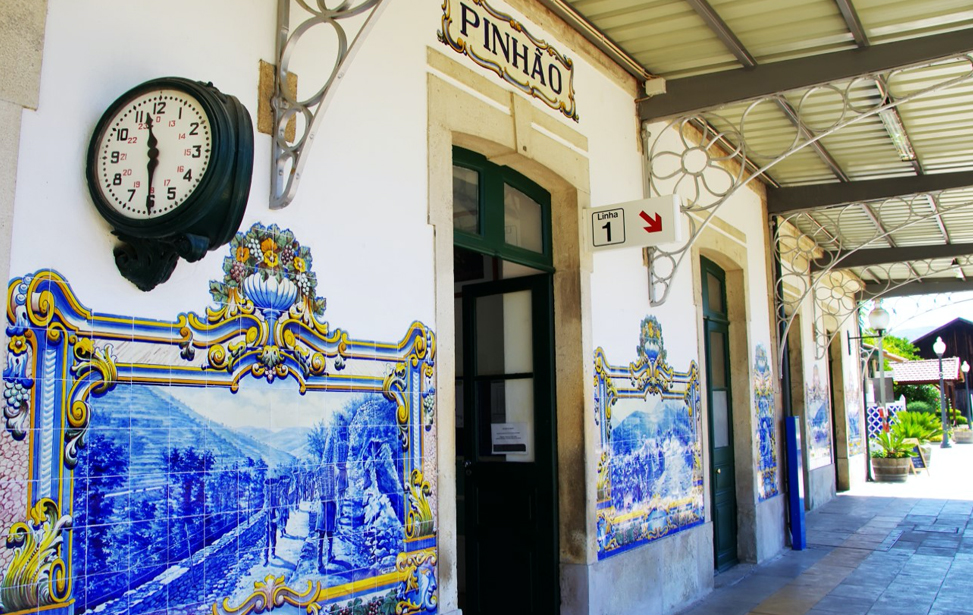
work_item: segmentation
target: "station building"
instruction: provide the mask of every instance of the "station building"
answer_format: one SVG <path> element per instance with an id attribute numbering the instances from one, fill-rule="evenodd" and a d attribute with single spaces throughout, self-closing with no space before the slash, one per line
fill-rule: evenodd
<path id="1" fill-rule="evenodd" d="M 910 12 L 895 3 L 786 2 L 763 16 L 757 2 L 567 2 L 559 0 L 358 0 L 335 7 L 300 0 L 109 2 L 12 0 L 0 7 L 0 198 L 3 268 L 9 269 L 0 490 L 0 603 L 3 614 L 296 613 L 674 613 L 710 592 L 715 572 L 772 558 L 792 543 L 787 498 L 811 510 L 865 477 L 865 416 L 858 306 L 917 280 L 942 289 L 967 265 L 962 256 L 889 255 L 854 262 L 874 250 L 961 242 L 965 230 L 956 220 L 973 157 L 968 128 L 954 128 L 953 149 L 919 137 L 945 130 L 929 109 L 970 98 L 970 21 L 957 2 L 928 2 Z M 784 417 L 794 417 L 801 438 L 786 475 Z M 899 126 L 912 130 L 913 161 L 902 156 Z M 749 50 L 735 35 L 749 19 Z"/>

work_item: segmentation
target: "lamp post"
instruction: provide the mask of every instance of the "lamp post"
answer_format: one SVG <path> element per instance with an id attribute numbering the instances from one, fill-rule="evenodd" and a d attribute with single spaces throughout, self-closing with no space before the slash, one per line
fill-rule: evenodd
<path id="1" fill-rule="evenodd" d="M 941 448 L 950 448 L 946 411 L 945 390 L 942 363 L 942 359 L 946 349 L 946 345 L 940 337 L 939 336 L 933 346 L 934 351 L 938 357 L 939 363 L 940 396 L 941 400 L 941 417 L 943 436 L 941 444 Z"/>
<path id="2" fill-rule="evenodd" d="M 869 326 L 879 334 L 875 336 L 868 336 L 864 335 L 853 338 L 847 331 L 848 343 L 848 353 L 851 354 L 851 341 L 877 337 L 879 341 L 878 348 L 878 362 L 880 373 L 880 384 L 879 399 L 882 409 L 883 423 L 887 428 L 887 418 L 885 412 L 885 399 L 884 380 L 885 374 L 883 349 L 882 345 L 884 334 L 890 324 L 890 315 L 882 306 L 879 300 L 868 316 Z M 873 481 L 870 461 L 871 457 L 867 415 L 866 411 L 864 436 L 866 452 L 866 481 Z M 867 366 L 863 359 L 863 368 Z M 871 354 L 869 351 L 869 359 Z"/>
<path id="3" fill-rule="evenodd" d="M 964 360 L 961 367 L 964 377 L 966 388 L 966 397 L 965 399 L 970 428 L 973 429 L 973 403 L 971 403 L 969 381 L 969 376 L 970 366 L 967 361 Z"/>
<path id="4" fill-rule="evenodd" d="M 885 405 L 885 380 L 884 357 L 883 341 L 885 332 L 888 327 L 890 320 L 890 314 L 881 306 L 881 302 L 878 302 L 873 310 L 869 313 L 868 318 L 871 328 L 878 333 L 878 367 L 880 375 L 879 382 L 879 403 L 882 409 L 883 415 L 883 422 L 886 428 L 888 427 L 888 415 Z"/>

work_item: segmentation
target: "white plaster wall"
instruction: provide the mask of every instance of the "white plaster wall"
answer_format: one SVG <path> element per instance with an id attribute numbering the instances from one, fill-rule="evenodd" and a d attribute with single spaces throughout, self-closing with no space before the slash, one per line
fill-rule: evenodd
<path id="1" fill-rule="evenodd" d="M 803 368 L 803 381 L 794 383 L 801 386 L 802 404 L 802 441 L 805 453 L 804 465 L 807 479 L 805 505 L 808 510 L 813 510 L 831 500 L 836 492 L 835 467 L 835 448 L 832 436 L 829 432 L 831 452 L 830 462 L 813 468 L 810 459 L 810 432 L 806 414 L 812 410 L 808 396 L 808 388 L 814 384 L 814 373 L 817 369 L 820 383 L 827 392 L 829 385 L 829 374 L 826 355 L 819 356 L 818 342 L 815 338 L 814 319 L 820 316 L 812 304 L 813 299 L 809 294 L 801 303 L 800 335 L 802 339 L 800 360 Z M 818 327 L 823 326 L 819 318 Z"/>
<path id="2" fill-rule="evenodd" d="M 25 116 L 20 139 L 10 278 L 50 267 L 68 279 L 81 302 L 96 312 L 169 319 L 186 310 L 199 312 L 212 303 L 207 282 L 222 278 L 223 247 L 196 264 L 180 261 L 170 281 L 144 294 L 118 275 L 111 250 L 117 242 L 90 202 L 84 176 L 85 153 L 94 126 L 110 103 L 133 86 L 155 77 L 175 75 L 209 82 L 240 99 L 256 121 L 259 60 L 274 62 L 276 0 L 169 0 L 164 10 L 143 0 L 50 0 L 37 112 Z M 325 320 L 360 339 L 397 340 L 416 319 L 435 329 L 433 232 L 428 222 L 427 151 L 427 46 L 475 70 L 482 70 L 439 43 L 441 0 L 390 1 L 339 84 L 311 149 L 295 202 L 283 211 L 269 211 L 270 136 L 255 133 L 255 165 L 250 198 L 242 229 L 257 221 L 292 229 L 301 243 L 311 248 L 320 294 L 329 300 Z M 593 205 L 640 198 L 642 177 L 633 94 L 526 19 L 533 33 L 559 46 L 575 61 L 575 85 L 580 121 L 575 123 L 533 99 L 528 103 L 587 137 L 588 178 Z M 621 334 L 631 355 L 648 302 L 640 253 L 622 259 L 630 277 L 642 280 L 641 292 L 625 283 L 618 291 L 634 296 L 632 325 Z M 332 43 L 326 38 L 308 41 L 314 53 L 298 56 L 292 68 L 299 75 L 302 95 L 323 77 L 333 58 L 324 53 Z M 679 366 L 696 357 L 691 346 L 670 355 Z M 691 284 L 681 279 L 676 297 L 691 302 Z M 491 73 L 482 71 L 484 77 L 513 92 Z M 444 596 L 441 605 L 448 611 L 456 596 Z M 451 361 L 451 349 L 443 349 L 439 361 Z M 604 277 L 605 296 L 611 292 L 611 277 Z M 18 111 L 4 111 L 4 126 Z M 510 9 L 498 0 L 492 4 L 501 11 Z M 614 322 L 615 315 L 602 312 L 601 318 Z M 680 312 L 670 306 L 671 320 Z"/>
<path id="3" fill-rule="evenodd" d="M 603 348 L 609 361 L 616 365 L 635 360 L 640 321 L 647 315 L 655 315 L 662 325 L 668 361 L 676 369 L 685 371 L 692 360 L 701 365 L 699 332 L 694 294 L 695 287 L 693 258 L 689 252 L 680 263 L 665 302 L 657 307 L 650 306 L 647 269 L 640 249 L 631 248 L 596 253 L 593 257 L 592 288 L 592 329 L 594 346 Z M 751 372 L 756 344 L 763 344 L 770 350 L 774 328 L 768 298 L 771 288 L 766 261 L 768 233 L 762 200 L 758 192 L 743 187 L 717 211 L 718 221 L 709 228 L 740 246 L 746 257 L 739 265 L 746 273 L 747 337 L 748 365 L 735 365 L 733 369 Z M 654 599 L 652 612 L 667 613 L 706 592 L 712 583 L 712 526 L 707 523 L 592 564 L 589 568 L 589 584 L 584 588 L 590 593 L 591 612 L 622 613 L 632 608 L 623 592 L 596 592 L 597 578 L 618 574 L 625 578 L 628 570 L 653 571 L 667 561 L 681 560 L 686 552 L 685 540 L 706 536 L 706 548 L 698 551 L 697 578 L 684 578 L 679 599 L 673 600 L 660 591 Z M 781 498 L 775 498 L 761 506 L 752 520 L 756 525 L 755 558 L 762 560 L 779 552 L 783 545 L 783 508 Z M 650 142 L 665 148 L 678 149 L 681 140 L 674 132 L 657 123 L 647 127 L 651 133 Z M 612 201 L 601 201 L 593 195 L 592 206 L 600 206 L 643 197 L 640 184 L 631 194 L 618 194 Z M 664 157 L 654 161 L 657 174 L 664 175 L 674 169 L 675 158 Z M 677 250 L 689 240 L 690 222 L 682 217 L 684 236 L 682 243 L 660 246 L 664 250 Z M 704 415 L 702 441 L 705 470 L 708 474 L 707 422 Z M 687 182 L 676 189 L 684 198 L 693 196 L 693 191 Z M 704 493 L 708 519 L 710 497 L 708 479 Z M 743 471 L 756 474 L 756 465 L 749 464 Z M 752 414 L 753 408 L 738 409 L 745 414 Z M 756 491 L 748 495 L 756 503 Z M 568 587 L 576 590 L 579 584 L 571 583 Z"/>
<path id="4" fill-rule="evenodd" d="M 223 251 L 217 250 L 195 265 L 180 261 L 170 281 L 145 295 L 117 274 L 110 249 L 116 243 L 107 224 L 95 213 L 84 182 L 84 157 L 92 130 L 109 103 L 132 86 L 158 76 L 175 75 L 206 81 L 239 98 L 256 119 L 258 61 L 274 61 L 276 1 L 172 0 L 162 12 L 145 3 L 122 0 L 51 0 L 39 108 L 24 121 L 17 195 L 11 277 L 47 266 L 60 271 L 80 292 L 79 298 L 95 311 L 165 318 L 209 305 L 208 280 L 221 277 Z M 318 293 L 329 298 L 326 319 L 364 337 L 389 340 L 401 334 L 413 319 L 433 323 L 431 230 L 427 224 L 425 47 L 431 46 L 465 62 L 435 39 L 441 16 L 440 0 L 389 2 L 338 87 L 310 153 L 297 197 L 288 209 L 272 212 L 267 208 L 270 136 L 256 133 L 253 185 L 243 228 L 257 220 L 293 229 L 301 242 L 311 248 L 319 282 Z M 573 55 L 580 122 L 574 123 L 537 101 L 531 103 L 588 136 L 592 197 L 596 205 L 641 196 L 641 174 L 632 97 L 598 70 Z M 294 65 L 304 95 L 324 77 L 331 66 L 319 67 L 301 47 Z M 305 41 L 310 48 L 327 50 L 330 41 L 325 37 Z M 560 42 L 531 25 L 536 35 Z"/>
<path id="5" fill-rule="evenodd" d="M 207 81 L 238 98 L 256 116 L 258 60 L 273 61 L 277 2 L 266 0 L 246 2 L 174 0 L 165 11 L 149 10 L 149 4 L 123 1 L 96 2 L 51 1 L 38 112 L 25 118 L 22 134 L 11 275 L 52 267 L 62 273 L 78 291 L 80 300 L 96 311 L 169 318 L 183 310 L 200 310 L 211 302 L 207 280 L 221 278 L 224 250 L 217 250 L 195 265 L 180 261 L 170 281 L 145 295 L 116 273 L 111 249 L 115 242 L 108 226 L 93 209 L 84 180 L 84 158 L 90 135 L 104 108 L 130 87 L 157 76 L 176 75 Z M 433 324 L 430 230 L 426 223 L 424 47 L 433 39 L 439 3 L 425 2 L 418 6 L 391 2 L 343 80 L 322 124 L 321 135 L 310 152 L 304 178 L 294 203 L 287 210 L 272 212 L 267 208 L 270 136 L 256 134 L 253 185 L 243 228 L 258 220 L 294 230 L 301 243 L 311 248 L 319 283 L 318 294 L 329 298 L 326 319 L 366 338 L 398 339 L 413 319 Z"/>

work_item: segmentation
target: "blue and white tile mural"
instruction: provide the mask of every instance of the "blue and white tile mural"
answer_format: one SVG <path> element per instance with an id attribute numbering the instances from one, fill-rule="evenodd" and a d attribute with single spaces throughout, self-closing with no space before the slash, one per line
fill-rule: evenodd
<path id="1" fill-rule="evenodd" d="M 807 431 L 808 467 L 811 470 L 828 465 L 832 462 L 832 443 L 830 403 L 827 382 L 822 382 L 818 365 L 813 368 L 812 384 L 806 386 L 806 427 Z"/>
<path id="2" fill-rule="evenodd" d="M 323 321 L 324 299 L 317 296 L 310 252 L 288 231 L 257 225 L 233 239 L 222 280 L 210 283 L 216 304 L 202 315 L 182 313 L 172 322 L 91 313 L 57 273 L 45 271 L 12 280 L 9 297 L 8 334 L 12 340 L 5 373 L 6 428 L 15 441 L 26 442 L 30 453 L 23 520 L 5 529 L 13 556 L 4 560 L 0 593 L 3 613 L 49 612 L 118 615 L 205 613 L 212 615 L 244 615 L 274 610 L 339 615 L 432 613 L 437 611 L 435 497 L 426 477 L 436 473 L 433 423 L 435 336 L 426 326 L 415 322 L 400 342 L 359 341 Z"/>
<path id="3" fill-rule="evenodd" d="M 847 438 L 848 452 L 849 456 L 859 455 L 865 453 L 864 432 L 862 412 L 863 408 L 862 403 L 862 394 L 860 385 L 849 385 L 845 387 L 845 404 L 847 423 Z"/>
<path id="4" fill-rule="evenodd" d="M 755 360 L 753 381 L 756 434 L 755 443 L 757 449 L 755 457 L 757 464 L 757 481 L 758 497 L 761 502 L 778 494 L 778 456 L 775 405 L 774 384 L 766 347 L 761 344 L 755 348 L 756 356 Z"/>
<path id="5" fill-rule="evenodd" d="M 598 558 L 602 559 L 699 524 L 704 521 L 703 478 L 701 446 L 700 383 L 698 367 L 693 361 L 686 372 L 677 372 L 667 363 L 661 324 L 651 315 L 642 321 L 636 361 L 624 367 L 610 364 L 601 348 L 595 350 L 595 420 L 600 432 L 600 458 L 597 481 L 597 524 Z"/>

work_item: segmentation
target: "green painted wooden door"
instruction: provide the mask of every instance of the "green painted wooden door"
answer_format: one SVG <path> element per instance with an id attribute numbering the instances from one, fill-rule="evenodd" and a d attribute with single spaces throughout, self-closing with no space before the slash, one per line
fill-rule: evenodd
<path id="1" fill-rule="evenodd" d="M 463 612 L 477 615 L 557 613 L 559 601 L 558 570 L 555 429 L 553 370 L 552 275 L 545 274 L 463 286 L 463 297 L 463 463 L 465 500 L 466 598 Z"/>
<path id="2" fill-rule="evenodd" d="M 737 564 L 737 506 L 735 494 L 735 483 L 729 349 L 729 322 L 727 316 L 725 284 L 725 274 L 717 265 L 705 259 L 701 259 L 701 270 L 703 281 L 703 293 L 707 384 L 707 396 L 709 412 L 709 429 L 711 502 L 715 566 L 717 570 L 723 570 Z"/>

